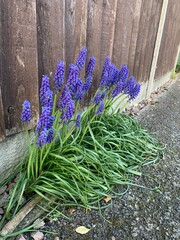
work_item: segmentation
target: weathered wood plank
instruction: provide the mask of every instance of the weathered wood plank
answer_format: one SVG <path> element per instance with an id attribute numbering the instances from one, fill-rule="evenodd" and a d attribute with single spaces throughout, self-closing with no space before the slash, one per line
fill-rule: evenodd
<path id="1" fill-rule="evenodd" d="M 68 70 L 69 64 L 74 62 L 79 52 L 82 47 L 86 46 L 86 38 L 87 18 L 87 7 L 88 1 L 86 0 L 66 0 L 65 5 L 65 32 L 66 40 L 65 44 L 66 50 L 66 66 Z M 84 72 L 85 71 L 82 71 L 82 77 Z"/>
<path id="2" fill-rule="evenodd" d="M 163 1 L 161 0 L 153 0 L 152 2 L 150 16 L 149 15 L 149 20 L 147 24 L 149 25 L 148 30 L 146 41 L 146 46 L 144 52 L 143 57 L 141 61 L 141 67 L 139 70 L 139 77 L 141 80 L 142 81 L 148 81 L 150 77 L 151 65 L 153 58 L 155 48 L 156 40 L 159 24 L 162 6 Z"/>
<path id="3" fill-rule="evenodd" d="M 3 107 L 2 100 L 1 82 L 0 83 L 0 140 L 1 142 L 4 138 L 5 136 L 4 132 L 5 133 L 4 117 Z"/>
<path id="4" fill-rule="evenodd" d="M 87 42 L 86 40 L 88 51 L 88 58 L 92 55 L 94 55 L 96 59 L 96 67 L 93 75 L 94 77 L 93 85 L 91 89 L 88 93 L 88 99 L 90 100 L 92 93 L 94 93 L 98 85 L 101 75 L 102 67 L 106 56 L 112 56 L 113 52 L 114 35 L 117 5 L 117 0 L 116 1 L 110 0 L 109 1 L 105 0 L 101 0 L 95 1 L 89 0 L 88 3 L 88 11 L 87 34 Z"/>
<path id="5" fill-rule="evenodd" d="M 86 104 L 90 101 L 92 95 L 95 91 L 97 87 L 99 80 L 100 76 L 100 72 L 102 67 L 100 64 L 101 54 L 101 47 L 100 49 L 101 43 L 101 38 L 102 24 L 103 4 L 103 0 L 96 1 L 90 0 L 88 2 L 87 21 L 87 38 L 86 43 L 88 51 L 88 59 L 93 55 L 96 59 L 96 63 L 95 70 L 93 74 L 93 83 L 91 89 L 87 92 L 87 97 L 84 102 L 86 106 Z"/>
<path id="6" fill-rule="evenodd" d="M 115 29 L 116 15 L 118 10 L 117 7 L 117 0 L 104 0 L 103 3 L 102 15 L 101 34 L 100 55 L 100 64 L 102 67 L 105 58 L 106 56 L 110 56 L 112 59 L 113 52 L 113 48 L 115 33 Z"/>
<path id="7" fill-rule="evenodd" d="M 144 81 L 144 79 L 141 79 L 140 73 L 140 69 L 146 71 L 143 67 L 144 54 L 145 55 L 147 54 L 145 53 L 146 47 L 146 42 L 148 37 L 149 25 L 149 19 L 151 15 L 152 4 L 152 0 L 148 1 L 143 1 L 142 4 L 141 9 L 141 13 L 139 25 L 139 30 L 137 39 L 136 54 L 135 52 L 136 57 L 135 57 L 133 74 L 134 74 L 138 81 Z M 149 76 L 147 72 L 147 79 L 148 77 Z"/>
<path id="8" fill-rule="evenodd" d="M 129 53 L 128 60 L 129 74 L 131 75 L 133 74 L 135 58 L 136 58 L 136 50 L 138 35 L 139 29 L 139 25 L 141 13 L 141 10 L 142 0 L 136 0 L 135 3 L 133 15 L 132 29 L 130 41 Z"/>
<path id="9" fill-rule="evenodd" d="M 38 33 L 37 37 L 38 47 L 38 55 L 39 77 L 39 81 L 41 81 L 41 77 L 45 74 L 50 75 L 54 75 L 55 68 L 58 60 L 66 60 L 65 57 L 65 0 L 53 0 L 55 1 L 47 0 L 38 0 L 37 3 L 37 29 Z"/>
<path id="10" fill-rule="evenodd" d="M 1 88 L 0 89 L 0 141 L 4 140 L 5 136 L 4 134 L 5 130 L 4 119 L 3 107 L 2 103 L 2 99 Z"/>
<path id="11" fill-rule="evenodd" d="M 3 52 L 2 59 L 2 97 L 3 101 L 6 135 L 12 134 L 23 129 L 20 119 L 23 101 L 27 99 L 31 101 L 33 114 L 33 118 L 29 127 L 34 125 L 38 115 L 38 89 L 37 72 L 38 74 L 37 65 L 37 47 L 36 24 L 36 0 L 30 0 L 25 1 L 21 0 L 10 0 L 12 1 L 1 0 L 2 22 L 2 48 Z"/>
<path id="12" fill-rule="evenodd" d="M 116 22 L 115 31 L 114 43 L 113 52 L 113 62 L 119 67 L 123 64 L 128 64 L 128 59 L 130 47 L 132 30 L 133 24 L 134 14 L 136 3 L 136 1 L 130 0 L 131 1 L 122 0 L 118 1 L 117 8 Z"/>
<path id="13" fill-rule="evenodd" d="M 3 53 L 2 46 L 2 38 L 0 38 L 0 140 L 1 142 L 4 138 L 5 129 L 4 120 L 4 113 L 3 109 L 2 96 L 2 70 L 3 72 L 2 63 L 2 57 Z M 0 36 L 2 36 L 2 20 L 1 22 L 2 16 L 2 3 L 0 0 Z"/>
<path id="14" fill-rule="evenodd" d="M 169 2 L 166 17 L 163 34 L 161 42 L 161 44 L 157 65 L 155 76 L 155 79 L 157 79 L 173 69 L 175 62 L 179 44 L 180 44 L 180 30 L 179 26 L 180 20 L 180 13 L 179 15 L 180 7 L 180 1 L 178 0 L 169 0 Z"/>

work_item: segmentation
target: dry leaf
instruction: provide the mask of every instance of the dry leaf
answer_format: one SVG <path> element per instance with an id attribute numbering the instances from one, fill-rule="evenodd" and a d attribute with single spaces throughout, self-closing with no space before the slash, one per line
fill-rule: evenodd
<path id="1" fill-rule="evenodd" d="M 44 227 L 45 223 L 44 221 L 39 218 L 35 220 L 34 223 L 35 224 L 34 229 L 39 229 Z"/>
<path id="2" fill-rule="evenodd" d="M 77 210 L 75 208 L 71 208 L 67 211 L 71 214 L 73 213 Z"/>
<path id="3" fill-rule="evenodd" d="M 91 230 L 83 226 L 78 226 L 80 227 L 77 227 L 75 231 L 78 233 L 83 234 L 85 234 L 89 232 Z"/>
<path id="4" fill-rule="evenodd" d="M 107 203 L 112 199 L 111 196 L 108 196 L 103 200 Z"/>

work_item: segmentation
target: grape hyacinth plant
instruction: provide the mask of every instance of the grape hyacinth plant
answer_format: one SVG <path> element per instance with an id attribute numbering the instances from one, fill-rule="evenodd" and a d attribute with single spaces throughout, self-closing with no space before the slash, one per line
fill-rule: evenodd
<path id="1" fill-rule="evenodd" d="M 81 108 L 84 96 L 91 88 L 93 81 L 98 81 L 93 79 L 93 75 L 96 61 L 94 56 L 90 57 L 85 73 L 84 79 L 80 74 L 86 63 L 87 50 L 84 46 L 80 52 L 74 64 L 70 64 L 66 80 L 65 77 L 65 65 L 63 61 L 58 61 L 56 70 L 53 79 L 46 75 L 43 76 L 39 95 L 41 107 L 40 116 L 34 131 L 34 143 L 30 144 L 26 162 L 23 166 L 20 179 L 17 183 L 16 189 L 21 189 L 18 196 L 22 198 L 24 190 L 27 196 L 38 195 L 54 204 L 68 206 L 74 205 L 89 208 L 99 208 L 99 201 L 110 194 L 116 196 L 120 194 L 113 191 L 115 185 L 123 185 L 127 187 L 133 184 L 129 178 L 130 175 L 141 175 L 141 166 L 157 160 L 161 155 L 161 150 L 156 141 L 145 131 L 130 117 L 122 113 L 123 109 L 122 107 L 137 97 L 140 91 L 141 86 L 133 76 L 128 77 L 128 67 L 124 64 L 119 70 L 111 61 L 109 56 L 107 56 L 104 63 L 99 81 L 98 88 L 89 104 L 84 111 Z M 23 104 L 23 108 L 21 118 L 23 123 L 27 126 L 31 119 L 31 105 L 29 101 L 25 100 Z M 14 201 L 16 193 L 14 191 L 5 217 L 9 218 L 11 210 L 16 203 L 17 205 L 13 215 L 20 209 L 20 200 L 16 197 Z M 51 80 L 54 84 L 53 91 L 51 88 Z M 117 111 L 120 106 L 121 112 Z M 123 188 L 122 194 L 126 192 Z M 57 202 L 51 199 L 57 199 Z"/>

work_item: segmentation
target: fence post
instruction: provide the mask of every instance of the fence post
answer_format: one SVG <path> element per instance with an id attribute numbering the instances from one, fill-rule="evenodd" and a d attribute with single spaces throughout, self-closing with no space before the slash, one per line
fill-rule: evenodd
<path id="1" fill-rule="evenodd" d="M 161 41 L 163 33 L 164 26 L 166 18 L 166 16 L 168 5 L 169 0 L 163 0 L 162 8 L 159 22 L 158 31 L 157 33 L 155 45 L 151 67 L 149 79 L 146 91 L 146 98 L 150 98 L 149 97 L 152 91 L 153 87 L 154 78 L 157 64 L 158 57 L 161 44 Z"/>

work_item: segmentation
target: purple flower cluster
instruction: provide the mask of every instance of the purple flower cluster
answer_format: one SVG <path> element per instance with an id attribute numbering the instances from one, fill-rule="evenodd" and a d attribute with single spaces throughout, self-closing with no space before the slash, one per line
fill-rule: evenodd
<path id="1" fill-rule="evenodd" d="M 139 94 L 141 87 L 142 86 L 138 83 L 137 82 L 130 94 L 130 100 L 132 100 L 136 98 Z"/>
<path id="2" fill-rule="evenodd" d="M 75 66 L 76 65 L 78 67 L 79 71 L 81 71 L 85 64 L 86 60 L 87 53 L 87 49 L 85 48 L 86 47 L 82 48 L 76 60 Z"/>
<path id="3" fill-rule="evenodd" d="M 83 86 L 82 89 L 83 92 L 87 92 L 90 88 L 92 84 L 92 80 L 93 80 L 92 76 L 89 75 L 86 80 L 86 81 Z"/>
<path id="4" fill-rule="evenodd" d="M 92 74 L 94 70 L 96 61 L 94 56 L 92 56 L 92 58 L 91 56 L 87 67 L 86 70 L 85 78 L 89 77 L 87 76 L 92 76 Z"/>
<path id="5" fill-rule="evenodd" d="M 67 82 L 67 87 L 69 90 L 73 99 L 76 100 L 77 96 L 77 95 L 82 89 L 82 80 L 83 79 L 79 78 L 79 72 L 78 67 L 74 64 L 70 64 L 69 68 L 69 72 Z"/>
<path id="6" fill-rule="evenodd" d="M 128 77 L 129 71 L 126 64 L 124 64 L 121 68 L 119 72 L 118 81 L 120 81 L 124 82 Z"/>
<path id="7" fill-rule="evenodd" d="M 119 75 L 120 71 L 121 70 L 117 69 L 115 65 L 110 63 L 110 58 L 109 56 L 107 57 L 106 58 L 103 66 L 101 79 L 99 85 L 99 87 L 103 89 L 104 88 L 108 89 L 112 86 L 116 84 L 119 80 Z"/>
<path id="8" fill-rule="evenodd" d="M 80 127 L 81 123 L 81 116 L 82 115 L 78 114 L 76 120 L 76 127 Z"/>
<path id="9" fill-rule="evenodd" d="M 98 116 L 101 115 L 102 111 L 103 113 L 104 107 L 104 101 L 101 101 L 99 105 L 99 107 L 96 113 Z"/>
<path id="10" fill-rule="evenodd" d="M 57 67 L 54 77 L 54 87 L 55 93 L 57 93 L 61 90 L 61 86 L 62 87 L 64 83 L 65 69 L 64 62 L 62 61 L 58 61 L 57 66 Z"/>
<path id="11" fill-rule="evenodd" d="M 38 135 L 38 139 L 36 144 L 37 144 L 38 147 L 41 147 L 47 143 L 50 143 L 53 139 L 54 132 L 53 128 L 53 124 L 55 119 L 55 117 L 51 115 L 51 108 L 50 108 L 46 106 L 44 107 L 42 107 L 42 112 L 39 119 L 37 124 L 36 131 Z"/>
<path id="12" fill-rule="evenodd" d="M 110 56 L 107 56 L 105 59 L 102 70 L 102 76 L 107 72 L 111 63 L 110 62 Z"/>
<path id="13" fill-rule="evenodd" d="M 42 82 L 40 90 L 40 101 L 43 107 L 45 105 L 46 97 L 46 93 L 49 89 L 50 91 L 50 80 L 48 76 L 47 75 L 43 75 L 42 80 Z"/>
<path id="14" fill-rule="evenodd" d="M 100 102 L 105 98 L 106 94 L 106 92 L 103 92 L 100 90 L 99 89 L 95 96 L 93 101 L 95 105 L 99 105 Z"/>
<path id="15" fill-rule="evenodd" d="M 80 78 L 80 72 L 86 63 L 87 49 L 83 47 L 76 60 L 75 64 L 70 64 L 69 69 L 67 80 L 67 82 L 65 85 L 65 67 L 63 61 L 58 61 L 56 70 L 54 76 L 54 94 L 56 94 L 62 90 L 60 98 L 58 102 L 58 107 L 61 114 L 60 117 L 61 118 L 60 122 L 67 124 L 73 116 L 75 111 L 75 102 L 81 101 L 85 94 L 90 88 L 92 84 L 93 79 L 92 75 L 95 67 L 96 59 L 92 56 L 90 59 L 86 69 L 84 80 Z M 131 100 L 137 97 L 140 91 L 140 84 L 131 76 L 128 80 L 128 75 L 129 71 L 126 65 L 123 65 L 120 70 L 113 64 L 111 64 L 110 58 L 111 57 L 107 56 L 102 69 L 102 73 L 98 89 L 93 100 L 96 109 L 95 114 L 99 116 L 104 110 L 105 106 L 105 98 L 107 93 L 107 98 L 111 98 L 113 99 L 121 93 L 127 94 L 130 101 Z M 41 147 L 48 143 L 52 142 L 54 135 L 54 131 L 53 126 L 55 118 L 52 114 L 52 110 L 54 113 L 53 104 L 53 93 L 50 88 L 50 80 L 47 75 L 43 75 L 42 80 L 40 91 L 40 102 L 42 107 L 42 111 L 36 127 L 37 138 L 37 146 Z M 31 118 L 30 102 L 26 100 L 23 105 L 23 108 L 21 118 L 23 122 L 29 122 Z M 80 127 L 81 123 L 81 116 L 79 113 L 75 121 L 76 127 Z"/>
<path id="16" fill-rule="evenodd" d="M 59 101 L 58 106 L 61 112 L 61 118 L 62 122 L 68 123 L 68 122 L 72 117 L 74 113 L 75 108 L 74 101 L 73 102 L 71 94 L 68 90 L 67 86 L 66 86 L 63 91 Z"/>
<path id="17" fill-rule="evenodd" d="M 126 94 L 130 94 L 132 90 L 133 89 L 136 82 L 133 76 L 131 76 L 128 80 L 124 82 L 124 93 Z"/>
<path id="18" fill-rule="evenodd" d="M 49 107 L 51 110 L 53 107 L 53 93 L 49 88 L 44 94 L 44 101 L 43 102 L 45 107 Z"/>
<path id="19" fill-rule="evenodd" d="M 116 86 L 112 92 L 112 98 L 114 98 L 120 94 L 122 92 L 123 88 L 123 82 L 121 81 L 119 81 Z"/>
<path id="20" fill-rule="evenodd" d="M 25 100 L 23 104 L 23 108 L 21 116 L 22 122 L 30 122 L 31 118 L 31 111 L 30 102 L 26 100 Z"/>
<path id="21" fill-rule="evenodd" d="M 136 81 L 132 75 L 128 80 L 124 82 L 124 94 L 130 95 L 129 96 L 129 100 L 135 99 L 138 95 L 140 91 L 140 84 L 136 82 Z"/>

